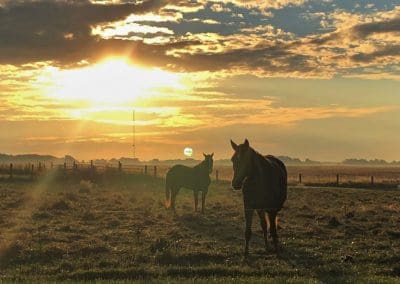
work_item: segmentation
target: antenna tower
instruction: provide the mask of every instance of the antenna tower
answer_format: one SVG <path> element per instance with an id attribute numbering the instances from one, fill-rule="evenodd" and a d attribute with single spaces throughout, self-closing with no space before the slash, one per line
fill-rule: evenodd
<path id="1" fill-rule="evenodd" d="M 133 158 L 136 159 L 136 129 L 135 125 L 136 127 L 135 115 L 135 111 L 133 108 L 132 115 L 132 140 L 133 154 Z"/>

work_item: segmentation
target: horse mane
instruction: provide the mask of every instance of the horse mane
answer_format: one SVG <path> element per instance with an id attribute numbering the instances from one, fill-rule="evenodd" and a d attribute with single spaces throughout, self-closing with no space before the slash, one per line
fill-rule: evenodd
<path id="1" fill-rule="evenodd" d="M 265 156 L 261 154 L 257 151 L 254 149 L 250 147 L 251 151 L 252 150 L 254 157 L 253 159 L 258 159 L 262 161 L 267 161 L 267 156 Z"/>
<path id="2" fill-rule="evenodd" d="M 271 167 L 271 162 L 272 164 L 275 160 L 279 160 L 274 156 L 270 155 L 263 155 L 257 151 L 250 147 L 253 153 L 252 164 L 253 162 L 253 172 L 256 173 L 261 176 L 265 176 L 266 170 L 266 169 Z"/>
<path id="3" fill-rule="evenodd" d="M 206 161 L 207 160 L 204 160 L 202 161 L 198 164 L 193 167 L 193 169 L 198 170 L 204 169 L 203 168 L 208 170 L 208 165 Z"/>
<path id="4" fill-rule="evenodd" d="M 265 164 L 268 164 L 269 162 L 269 160 L 274 160 L 278 161 L 283 164 L 279 159 L 272 155 L 264 155 L 262 154 L 250 147 L 250 148 L 253 152 L 255 160 L 256 159 L 257 159 Z"/>

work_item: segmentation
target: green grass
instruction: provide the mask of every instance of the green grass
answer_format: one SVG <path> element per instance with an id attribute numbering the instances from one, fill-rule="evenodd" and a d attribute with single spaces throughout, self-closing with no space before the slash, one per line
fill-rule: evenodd
<path id="1" fill-rule="evenodd" d="M 286 205 L 279 215 L 279 231 L 283 251 L 278 257 L 272 249 L 265 253 L 261 232 L 255 215 L 253 225 L 253 235 L 249 259 L 243 259 L 243 207 L 240 192 L 231 192 L 227 183 L 212 184 L 208 196 L 205 215 L 194 213 L 192 191 L 181 190 L 177 202 L 177 217 L 164 208 L 164 190 L 163 181 L 139 176 L 121 176 L 110 181 L 104 179 L 95 185 L 85 182 L 52 180 L 50 176 L 34 182 L 1 182 L 0 188 L 0 281 L 27 281 L 32 282 L 55 281 L 95 281 L 113 282 L 122 281 L 155 282 L 224 283 L 228 282 L 249 283 L 355 283 L 387 283 L 400 282 L 400 191 L 349 189 L 290 188 Z"/>

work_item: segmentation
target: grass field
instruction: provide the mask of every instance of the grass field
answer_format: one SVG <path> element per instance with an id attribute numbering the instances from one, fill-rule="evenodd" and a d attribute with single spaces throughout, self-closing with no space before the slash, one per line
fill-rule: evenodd
<path id="1" fill-rule="evenodd" d="M 243 218 L 241 193 L 228 190 L 229 183 L 213 183 L 210 188 L 205 215 L 193 213 L 192 192 L 183 189 L 178 197 L 176 218 L 164 208 L 164 180 L 141 176 L 122 176 L 93 184 L 88 182 L 72 181 L 53 181 L 51 176 L 43 177 L 35 182 L 1 182 L 0 188 L 0 281 L 72 281 L 83 280 L 122 281 L 126 280 L 184 282 L 273 282 L 330 282 L 334 283 L 355 282 L 400 282 L 400 191 L 380 190 L 314 188 L 289 188 L 287 204 L 280 214 L 279 230 L 283 251 L 278 257 L 272 250 L 264 252 L 261 230 L 255 217 L 249 259 L 243 259 Z"/>

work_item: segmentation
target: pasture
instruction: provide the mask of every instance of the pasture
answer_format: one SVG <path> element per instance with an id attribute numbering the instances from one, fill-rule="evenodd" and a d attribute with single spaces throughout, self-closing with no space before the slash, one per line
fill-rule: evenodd
<path id="1" fill-rule="evenodd" d="M 205 214 L 193 213 L 193 191 L 182 190 L 177 199 L 177 217 L 164 208 L 165 191 L 163 178 L 138 175 L 127 175 L 122 173 L 99 180 L 94 183 L 77 179 L 59 180 L 50 175 L 41 177 L 34 181 L 1 181 L 0 186 L 0 281 L 76 281 L 93 280 L 114 281 L 135 280 L 141 282 L 158 281 L 181 282 L 224 282 L 229 281 L 254 283 L 277 282 L 310 283 L 342 282 L 400 282 L 400 191 L 379 189 L 314 188 L 293 186 L 289 187 L 287 202 L 279 215 L 279 235 L 283 250 L 279 256 L 272 250 L 264 252 L 262 233 L 256 218 L 253 224 L 253 235 L 250 247 L 250 258 L 243 259 L 244 225 L 241 193 L 230 191 L 228 182 L 212 182 L 207 198 Z"/>

